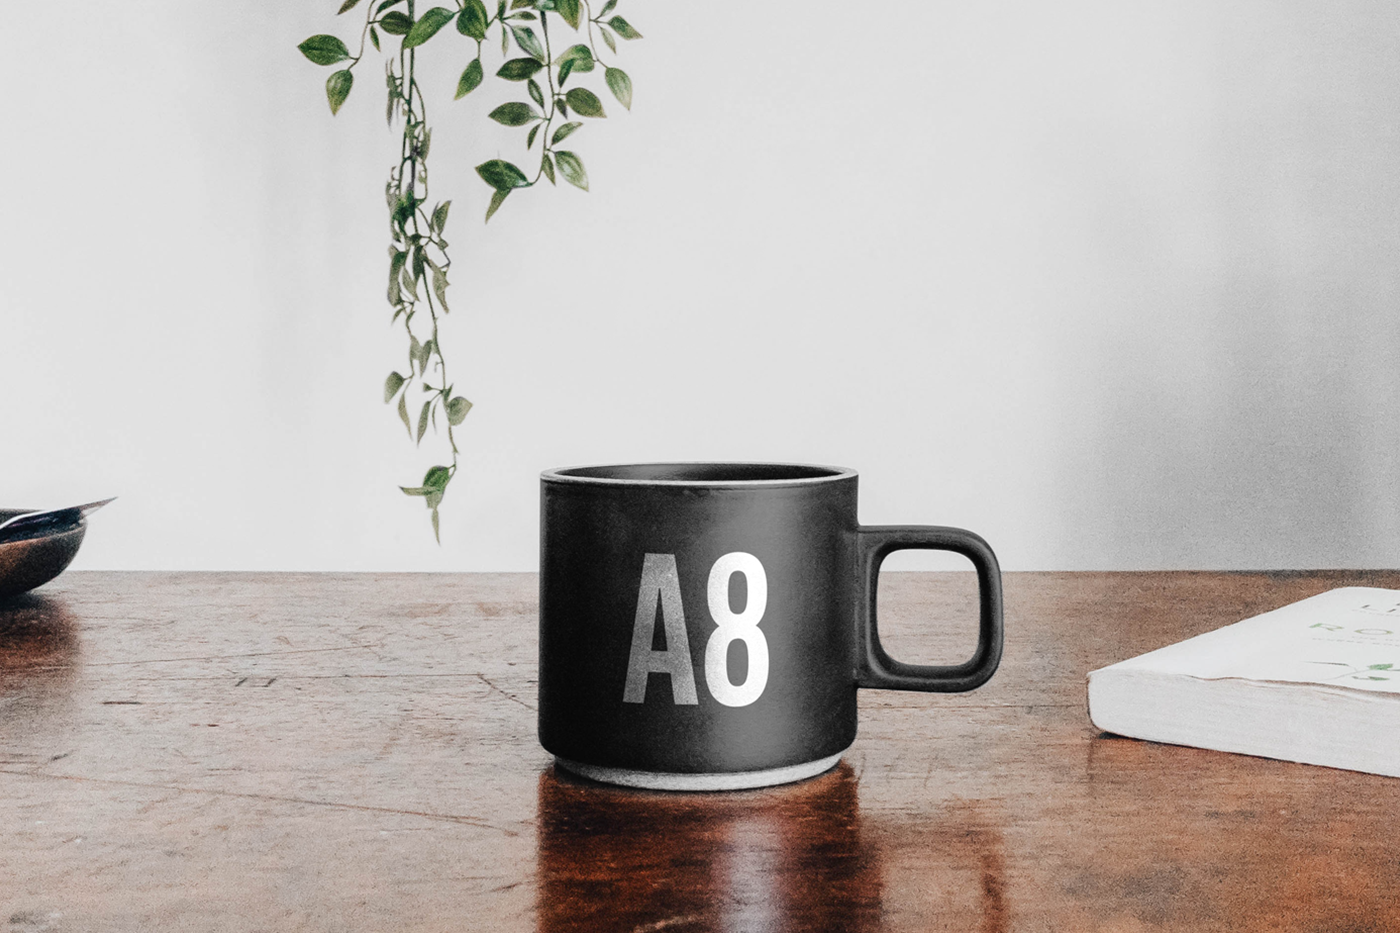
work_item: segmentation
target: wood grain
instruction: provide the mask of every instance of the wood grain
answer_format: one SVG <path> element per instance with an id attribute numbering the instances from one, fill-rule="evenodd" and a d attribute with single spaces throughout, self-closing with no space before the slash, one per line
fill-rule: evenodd
<path id="1" fill-rule="evenodd" d="M 838 769 L 799 785 L 720 795 L 670 795 L 609 789 L 557 773 L 535 739 L 536 579 L 531 575 L 72 573 L 0 607 L 0 930 L 488 930 L 751 931 L 784 930 L 1400 930 L 1400 780 L 1099 735 L 1084 715 L 1086 671 L 1342 584 L 1400 587 L 1400 572 L 1007 574 L 1007 649 L 1002 669 L 987 687 L 963 696 L 863 691 L 860 736 Z M 966 653 L 976 604 L 969 574 L 888 574 L 881 585 L 882 629 L 896 657 L 929 663 Z"/>

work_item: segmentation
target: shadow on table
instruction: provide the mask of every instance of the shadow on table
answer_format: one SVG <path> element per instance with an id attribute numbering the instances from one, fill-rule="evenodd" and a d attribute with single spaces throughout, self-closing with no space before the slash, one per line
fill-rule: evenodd
<path id="1" fill-rule="evenodd" d="M 1001 835 L 988 832 L 982 820 L 962 806 L 938 812 L 932 820 L 887 813 L 861 818 L 857 776 L 844 762 L 832 771 L 808 781 L 764 790 L 718 794 L 668 794 L 607 787 L 553 769 L 542 774 L 538 786 L 538 912 L 540 933 L 607 930 L 704 931 L 870 931 L 910 922 L 923 929 L 926 921 L 967 920 L 966 929 L 990 932 L 1006 929 Z"/>
<path id="2" fill-rule="evenodd" d="M 612 788 L 578 779 L 556 769 L 544 773 L 539 780 L 539 927 L 546 933 L 575 930 L 738 930 L 819 929 L 858 931 L 875 929 L 880 911 L 881 883 L 878 857 L 862 842 L 856 778 L 844 762 L 831 772 L 805 782 L 762 790 L 716 794 L 673 794 Z"/>
<path id="3" fill-rule="evenodd" d="M 0 600 L 0 727 L 31 730 L 40 726 L 33 718 L 62 705 L 71 689 L 80 643 L 77 624 L 61 598 L 28 593 Z"/>
<path id="4" fill-rule="evenodd" d="M 1087 746 L 1085 793 L 1051 822 L 1063 826 L 1060 839 L 1047 839 L 1042 863 L 1051 874 L 1046 883 L 1061 901 L 1060 923 L 1065 929 L 1246 930 L 1351 931 L 1400 930 L 1400 858 L 1396 857 L 1395 813 L 1400 810 L 1400 782 L 1393 778 L 1104 735 L 1094 737 Z"/>
<path id="5" fill-rule="evenodd" d="M 7 681 L 66 672 L 70 670 L 79 645 L 77 625 L 62 598 L 28 593 L 0 599 L 0 690 Z"/>

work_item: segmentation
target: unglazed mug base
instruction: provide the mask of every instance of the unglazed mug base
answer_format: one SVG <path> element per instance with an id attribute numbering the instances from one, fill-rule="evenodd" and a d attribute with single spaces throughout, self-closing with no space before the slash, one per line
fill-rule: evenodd
<path id="1" fill-rule="evenodd" d="M 593 765 L 576 762 L 557 756 L 555 760 L 558 766 L 568 771 L 598 782 L 650 790 L 683 791 L 723 791 L 759 788 L 795 782 L 819 775 L 835 766 L 846 750 L 811 762 L 755 771 L 720 773 L 693 773 L 653 772 Z"/>

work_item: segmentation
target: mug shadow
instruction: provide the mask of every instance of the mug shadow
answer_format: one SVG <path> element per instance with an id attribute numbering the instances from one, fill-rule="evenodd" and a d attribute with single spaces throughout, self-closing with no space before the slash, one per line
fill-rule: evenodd
<path id="1" fill-rule="evenodd" d="M 857 778 L 844 761 L 830 772 L 804 782 L 761 790 L 716 794 L 644 792 L 596 784 L 555 769 L 542 773 L 538 788 L 538 916 L 541 933 L 607 930 L 739 931 L 760 930 L 875 930 L 881 915 L 882 881 L 878 851 L 862 836 Z"/>
<path id="2" fill-rule="evenodd" d="M 997 803 L 980 800 L 952 800 L 923 811 L 911 806 L 907 812 L 887 812 L 866 817 L 865 837 L 879 852 L 883 878 L 882 928 L 905 930 L 964 930 L 979 933 L 1004 933 L 1012 926 L 1006 846 L 1002 830 L 1006 820 Z"/>
<path id="3" fill-rule="evenodd" d="M 597 784 L 556 769 L 545 771 L 538 781 L 537 913 L 539 933 L 600 930 L 747 933 L 754 931 L 870 931 L 888 929 L 954 929 L 1000 933 L 1011 927 L 1005 844 L 996 805 L 983 801 L 955 801 L 861 814 L 858 776 L 844 760 L 833 771 L 807 781 L 763 790 L 714 794 L 680 794 L 638 791 Z"/>

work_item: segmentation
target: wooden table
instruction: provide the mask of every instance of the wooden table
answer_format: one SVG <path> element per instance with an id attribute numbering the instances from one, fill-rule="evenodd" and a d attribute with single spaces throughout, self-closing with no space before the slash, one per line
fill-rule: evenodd
<path id="1" fill-rule="evenodd" d="M 557 772 L 535 739 L 536 580 L 533 575 L 72 573 L 0 610 L 0 931 L 312 930 L 753 931 L 1400 930 L 1400 780 L 1109 737 L 1094 731 L 1085 714 L 1086 671 L 1342 584 L 1400 587 L 1400 572 L 1008 574 L 1005 662 L 989 685 L 964 696 L 863 691 L 859 739 L 835 771 L 795 786 L 721 795 L 663 795 L 594 786 Z M 881 586 L 882 623 L 895 656 L 936 663 L 966 653 L 975 606 L 970 574 L 888 574 Z"/>

